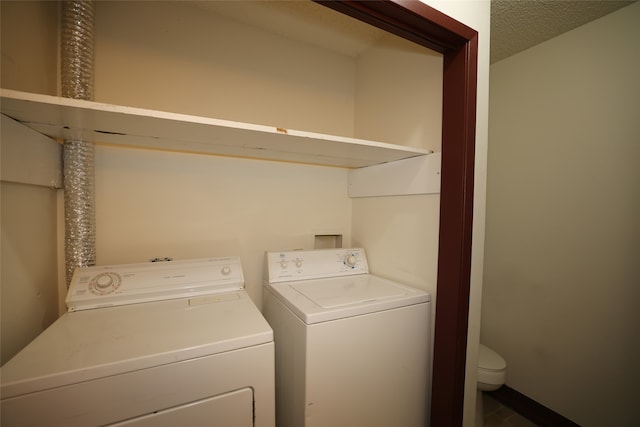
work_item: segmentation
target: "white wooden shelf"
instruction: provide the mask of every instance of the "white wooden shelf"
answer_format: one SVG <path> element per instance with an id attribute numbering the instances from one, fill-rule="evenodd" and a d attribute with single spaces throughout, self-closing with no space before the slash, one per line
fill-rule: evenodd
<path id="1" fill-rule="evenodd" d="M 372 141 L 237 122 L 115 105 L 0 89 L 2 113 L 36 131 L 53 138 L 70 139 L 76 138 L 100 143 L 186 152 L 232 156 L 354 168 L 366 167 L 429 154 L 428 150 Z"/>

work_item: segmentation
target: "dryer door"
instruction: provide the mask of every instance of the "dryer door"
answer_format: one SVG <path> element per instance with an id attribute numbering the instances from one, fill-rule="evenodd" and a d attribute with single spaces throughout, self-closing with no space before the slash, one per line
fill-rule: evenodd
<path id="1" fill-rule="evenodd" d="M 253 427 L 253 394 L 250 388 L 240 390 L 204 399 L 174 407 L 124 421 L 108 425 L 112 427 L 165 427 L 205 425 L 220 426 Z"/>

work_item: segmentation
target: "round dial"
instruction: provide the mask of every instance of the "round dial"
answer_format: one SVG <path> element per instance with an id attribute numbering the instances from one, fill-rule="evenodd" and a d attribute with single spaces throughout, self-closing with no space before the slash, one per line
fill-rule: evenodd
<path id="1" fill-rule="evenodd" d="M 222 275 L 229 275 L 231 272 L 231 268 L 228 266 L 224 266 L 221 270 Z"/>
<path id="2" fill-rule="evenodd" d="M 89 290 L 93 293 L 99 295 L 103 295 L 111 293 L 117 289 L 121 283 L 121 279 L 120 275 L 114 272 L 103 272 L 92 278 L 89 284 Z"/>
<path id="3" fill-rule="evenodd" d="M 105 289 L 111 286 L 112 286 L 113 282 L 114 282 L 113 278 L 109 275 L 102 275 L 97 278 L 95 282 L 96 286 L 100 289 Z"/>
<path id="4" fill-rule="evenodd" d="M 344 263 L 348 266 L 353 268 L 354 267 L 355 267 L 357 260 L 356 256 L 352 254 L 345 256 L 345 258 Z"/>

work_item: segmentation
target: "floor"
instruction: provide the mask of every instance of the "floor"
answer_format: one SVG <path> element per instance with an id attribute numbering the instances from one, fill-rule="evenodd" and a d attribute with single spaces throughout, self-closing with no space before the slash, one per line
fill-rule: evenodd
<path id="1" fill-rule="evenodd" d="M 485 427 L 537 427 L 537 425 L 491 397 L 484 394 L 483 396 L 484 424 Z"/>

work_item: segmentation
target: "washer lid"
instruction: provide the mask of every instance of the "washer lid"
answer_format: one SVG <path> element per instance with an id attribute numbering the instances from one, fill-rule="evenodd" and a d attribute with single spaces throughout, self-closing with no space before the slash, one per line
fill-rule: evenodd
<path id="1" fill-rule="evenodd" d="M 378 280 L 374 276 L 368 275 L 361 276 L 338 278 L 322 283 L 315 281 L 309 281 L 297 283 L 293 283 L 291 287 L 319 306 L 324 309 L 331 309 L 355 304 L 359 304 L 387 299 L 404 297 L 407 292 L 405 288 L 401 288 L 392 284 Z"/>
<path id="2" fill-rule="evenodd" d="M 266 286 L 306 324 L 310 324 L 339 319 L 426 302 L 430 302 L 430 295 L 424 291 L 406 286 L 371 274 L 323 279 L 316 279 L 296 282 L 267 284 Z"/>

